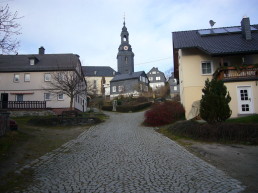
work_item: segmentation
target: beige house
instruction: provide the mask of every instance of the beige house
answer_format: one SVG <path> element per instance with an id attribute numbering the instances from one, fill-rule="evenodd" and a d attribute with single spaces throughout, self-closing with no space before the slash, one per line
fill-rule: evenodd
<path id="1" fill-rule="evenodd" d="M 99 96 L 103 95 L 108 96 L 110 95 L 110 82 L 114 77 L 117 73 L 115 70 L 108 66 L 82 66 L 82 67 L 88 87 L 88 94 L 91 95 Z"/>
<path id="2" fill-rule="evenodd" d="M 21 55 L 0 55 L 0 92 L 1 96 L 0 107 L 2 109 L 51 109 L 57 112 L 70 108 L 70 97 L 57 88 L 53 88 L 50 83 L 53 82 L 53 77 L 57 75 L 63 76 L 69 72 L 69 75 L 74 74 L 74 76 L 81 80 L 75 88 L 81 90 L 74 98 L 72 108 L 81 111 L 85 111 L 87 107 L 86 92 L 86 84 L 81 67 L 79 56 L 74 54 L 45 54 L 43 46 L 39 50 L 39 54 Z"/>
<path id="3" fill-rule="evenodd" d="M 174 63 L 175 77 L 180 79 L 180 92 L 181 102 L 185 108 L 186 112 L 186 118 L 188 119 L 193 118 L 189 113 L 195 104 L 194 102 L 200 100 L 202 96 L 202 91 L 206 78 L 210 79 L 214 76 L 219 79 L 223 80 L 230 94 L 231 98 L 230 107 L 232 111 L 232 117 L 236 117 L 245 115 L 258 113 L 258 29 L 258 25 L 250 25 L 250 21 L 249 18 L 243 18 L 241 22 L 241 26 L 216 28 L 200 30 L 173 32 L 173 41 Z"/>

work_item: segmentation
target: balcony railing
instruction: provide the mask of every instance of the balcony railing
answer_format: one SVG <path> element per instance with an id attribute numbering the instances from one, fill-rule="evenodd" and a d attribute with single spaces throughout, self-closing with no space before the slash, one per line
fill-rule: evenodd
<path id="1" fill-rule="evenodd" d="M 46 108 L 46 101 L 5 101 L 7 102 L 3 101 L 0 101 L 0 109 L 42 109 Z"/>
<path id="2" fill-rule="evenodd" d="M 219 80 L 228 81 L 233 81 L 250 80 L 258 80 L 258 67 L 250 66 L 246 66 L 244 67 L 238 67 L 240 68 L 232 67 L 224 67 L 218 70 L 218 74 L 217 76 Z"/>

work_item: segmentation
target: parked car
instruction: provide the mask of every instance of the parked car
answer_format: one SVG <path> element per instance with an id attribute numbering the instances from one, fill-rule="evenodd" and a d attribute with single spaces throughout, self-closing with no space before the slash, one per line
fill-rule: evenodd
<path id="1" fill-rule="evenodd" d="M 166 99 L 162 98 L 157 98 L 153 101 L 156 103 L 161 103 L 166 101 Z"/>

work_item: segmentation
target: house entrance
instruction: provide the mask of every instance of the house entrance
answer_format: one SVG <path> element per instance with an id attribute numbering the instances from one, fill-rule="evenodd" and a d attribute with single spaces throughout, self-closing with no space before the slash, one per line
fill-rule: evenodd
<path id="1" fill-rule="evenodd" d="M 1 93 L 1 106 L 4 110 L 5 109 L 8 107 L 8 93 Z"/>
<path id="2" fill-rule="evenodd" d="M 242 87 L 237 87 L 238 97 L 238 104 L 239 114 L 252 114 L 253 112 L 253 100 L 251 91 L 251 86 L 240 86 Z"/>

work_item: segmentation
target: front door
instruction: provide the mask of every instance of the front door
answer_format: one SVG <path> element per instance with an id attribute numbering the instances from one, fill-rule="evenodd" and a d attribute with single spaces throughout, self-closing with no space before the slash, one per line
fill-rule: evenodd
<path id="1" fill-rule="evenodd" d="M 251 87 L 252 86 L 241 86 L 237 88 L 238 90 L 238 102 L 239 114 L 252 114 L 253 112 L 253 100 L 251 90 L 252 92 Z"/>
<path id="2" fill-rule="evenodd" d="M 1 96 L 2 108 L 5 109 L 8 107 L 8 93 L 1 93 Z"/>

